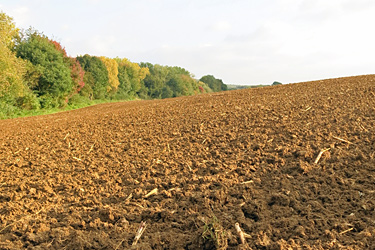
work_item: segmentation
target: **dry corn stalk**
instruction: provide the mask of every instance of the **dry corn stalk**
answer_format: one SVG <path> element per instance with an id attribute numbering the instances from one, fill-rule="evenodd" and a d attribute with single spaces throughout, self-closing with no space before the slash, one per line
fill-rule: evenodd
<path id="1" fill-rule="evenodd" d="M 353 230 L 355 228 L 350 228 L 341 232 L 340 231 L 340 235 L 344 234 Z"/>
<path id="2" fill-rule="evenodd" d="M 146 222 L 144 222 L 142 221 L 140 225 L 140 227 L 139 227 L 133 242 L 132 244 L 133 246 L 137 244 L 138 241 L 142 235 L 146 228 Z"/>
<path id="3" fill-rule="evenodd" d="M 239 225 L 239 223 L 235 223 L 235 227 L 238 234 L 240 238 L 241 244 L 245 244 L 246 243 L 244 234 Z"/>
<path id="4" fill-rule="evenodd" d="M 147 198 L 152 195 L 154 195 L 158 193 L 158 188 L 154 188 L 154 189 L 149 192 L 149 193 L 145 195 L 145 198 Z"/>
<path id="5" fill-rule="evenodd" d="M 349 144 L 353 144 L 353 143 L 347 140 L 334 136 L 332 136 L 333 138 L 339 140 L 343 142 L 345 142 Z"/>
<path id="6" fill-rule="evenodd" d="M 316 165 L 318 163 L 323 153 L 331 149 L 329 148 L 321 150 L 314 162 Z"/>

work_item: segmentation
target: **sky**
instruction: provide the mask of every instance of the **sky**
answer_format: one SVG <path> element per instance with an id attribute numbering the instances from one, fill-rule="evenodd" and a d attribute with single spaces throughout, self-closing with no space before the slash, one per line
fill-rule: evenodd
<path id="1" fill-rule="evenodd" d="M 99 56 L 127 58 L 133 62 L 149 62 L 156 64 L 184 67 L 198 79 L 205 75 L 213 75 L 228 84 L 252 85 L 259 84 L 271 84 L 275 81 L 290 83 L 366 74 L 373 74 L 375 70 L 375 1 L 371 0 L 63 0 L 0 0 L 0 10 L 13 17 L 16 27 L 26 29 L 31 27 L 60 42 L 70 56 L 89 54 Z"/>

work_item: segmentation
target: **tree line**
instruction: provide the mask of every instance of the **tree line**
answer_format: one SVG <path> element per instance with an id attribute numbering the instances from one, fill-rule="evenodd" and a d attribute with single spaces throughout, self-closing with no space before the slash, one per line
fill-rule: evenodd
<path id="1" fill-rule="evenodd" d="M 64 107 L 71 104 L 82 103 L 98 100 L 129 100 L 138 98 L 143 99 L 158 99 L 192 95 L 227 90 L 227 86 L 220 80 L 211 75 L 204 76 L 197 81 L 190 72 L 183 68 L 175 66 L 165 66 L 145 62 L 137 63 L 132 62 L 125 58 L 110 58 L 103 56 L 83 55 L 71 58 L 60 43 L 49 38 L 37 30 L 31 29 L 21 31 L 15 25 L 12 18 L 0 11 L 0 115 L 4 116 L 18 110 L 34 110 Z"/>

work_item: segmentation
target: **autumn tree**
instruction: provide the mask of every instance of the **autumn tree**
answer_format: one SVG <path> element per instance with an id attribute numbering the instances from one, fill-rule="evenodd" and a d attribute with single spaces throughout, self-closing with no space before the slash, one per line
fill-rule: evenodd
<path id="1" fill-rule="evenodd" d="M 69 96 L 69 98 L 76 94 L 83 88 L 85 84 L 84 79 L 84 73 L 85 73 L 79 62 L 77 58 L 69 57 L 66 52 L 65 48 L 62 47 L 61 44 L 56 41 L 52 40 L 50 40 L 50 41 L 61 54 L 63 55 L 65 64 L 70 68 L 70 75 L 73 82 L 73 87 L 72 92 Z"/>
<path id="2" fill-rule="evenodd" d="M 203 93 L 209 93 L 213 92 L 211 88 L 205 83 L 201 81 L 198 81 L 198 87 L 200 92 Z"/>
<path id="3" fill-rule="evenodd" d="M 79 93 L 84 86 L 85 84 L 84 79 L 84 75 L 85 73 L 79 62 L 76 58 L 70 57 L 69 58 L 69 63 L 71 70 L 71 77 L 74 83 L 75 87 L 75 92 L 78 93 Z"/>
<path id="4" fill-rule="evenodd" d="M 25 87 L 23 77 L 26 71 L 26 63 L 22 60 L 16 57 L 15 53 L 11 50 L 14 46 L 14 40 L 18 35 L 18 30 L 15 26 L 11 17 L 7 16 L 4 12 L 0 12 L 0 99 L 2 102 L 6 102 L 10 103 L 15 101 L 19 97 L 24 96 L 25 92 Z"/>
<path id="5" fill-rule="evenodd" d="M 108 74 L 108 81 L 109 85 L 107 87 L 107 92 L 112 95 L 117 92 L 118 87 L 120 84 L 118 77 L 118 64 L 116 60 L 102 56 L 103 57 L 99 57 L 100 59 L 104 64 L 107 70 Z"/>

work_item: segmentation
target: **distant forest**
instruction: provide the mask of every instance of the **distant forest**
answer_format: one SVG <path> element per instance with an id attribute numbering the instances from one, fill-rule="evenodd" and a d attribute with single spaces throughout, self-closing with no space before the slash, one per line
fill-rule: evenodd
<path id="1" fill-rule="evenodd" d="M 0 118 L 5 118 L 23 110 L 34 110 L 58 108 L 63 108 L 70 105 L 88 105 L 96 101 L 128 100 L 137 99 L 158 99 L 192 95 L 227 90 L 227 84 L 211 75 L 206 75 L 197 81 L 190 72 L 183 68 L 175 66 L 164 66 L 145 62 L 137 63 L 132 62 L 125 58 L 111 58 L 86 55 L 71 58 L 60 43 L 49 38 L 42 33 L 32 28 L 21 31 L 15 25 L 12 18 L 0 11 Z"/>

